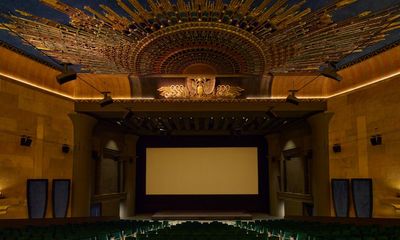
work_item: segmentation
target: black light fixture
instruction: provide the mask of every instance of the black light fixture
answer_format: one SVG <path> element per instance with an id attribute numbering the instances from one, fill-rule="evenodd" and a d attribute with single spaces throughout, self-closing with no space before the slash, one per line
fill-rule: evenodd
<path id="1" fill-rule="evenodd" d="M 326 77 L 337 81 L 341 81 L 343 78 L 337 72 L 336 64 L 333 62 L 328 62 L 326 66 L 322 67 L 322 69 L 320 71 L 321 75 L 325 76 Z"/>
<path id="2" fill-rule="evenodd" d="M 240 127 L 234 127 L 231 131 L 231 135 L 235 136 L 239 136 L 242 135 L 243 129 Z"/>
<path id="3" fill-rule="evenodd" d="M 381 145 L 382 143 L 382 136 L 379 134 L 374 134 L 376 135 L 372 135 L 370 139 L 370 141 L 373 147 L 374 146 Z"/>
<path id="4" fill-rule="evenodd" d="M 61 85 L 73 80 L 75 80 L 77 77 L 77 73 L 74 71 L 70 69 L 68 69 L 68 65 L 71 65 L 69 64 L 64 64 L 64 71 L 60 74 L 56 76 L 57 82 Z"/>
<path id="5" fill-rule="evenodd" d="M 289 103 L 296 105 L 299 105 L 300 101 L 295 95 L 298 90 L 289 90 L 289 94 L 287 98 L 286 97 L 286 102 Z"/>
<path id="6" fill-rule="evenodd" d="M 341 152 L 342 148 L 341 150 L 341 146 L 338 142 L 337 144 L 334 144 L 332 148 L 334 153 L 337 153 Z"/>
<path id="7" fill-rule="evenodd" d="M 32 143 L 32 140 L 30 136 L 22 135 L 20 140 L 20 144 L 21 146 L 25 146 L 30 147 Z"/>
<path id="8" fill-rule="evenodd" d="M 276 113 L 275 111 L 271 110 L 270 110 L 265 114 L 271 119 L 275 119 L 279 117 Z"/>
<path id="9" fill-rule="evenodd" d="M 63 144 L 61 148 L 62 152 L 66 154 L 69 153 L 70 149 L 70 146 L 67 144 Z"/>
<path id="10" fill-rule="evenodd" d="M 103 107 L 104 107 L 113 103 L 113 100 L 111 96 L 108 94 L 112 93 L 108 91 L 106 92 L 100 92 L 103 94 L 103 98 L 100 102 L 100 106 Z"/>
<path id="11" fill-rule="evenodd" d="M 130 110 L 128 110 L 123 117 L 123 122 L 126 122 L 130 120 L 134 115 L 134 113 Z"/>

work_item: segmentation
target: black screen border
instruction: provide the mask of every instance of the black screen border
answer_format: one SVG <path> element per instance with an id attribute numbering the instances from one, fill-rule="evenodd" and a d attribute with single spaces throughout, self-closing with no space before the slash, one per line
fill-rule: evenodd
<path id="1" fill-rule="evenodd" d="M 136 213 L 152 213 L 160 211 L 242 211 L 266 213 L 270 213 L 269 204 L 269 184 L 267 154 L 267 140 L 262 136 L 141 136 L 137 143 L 136 183 Z M 146 148 L 163 148 L 167 148 L 180 147 L 178 148 L 189 147 L 257 147 L 258 153 L 258 194 L 252 195 L 146 195 Z"/>

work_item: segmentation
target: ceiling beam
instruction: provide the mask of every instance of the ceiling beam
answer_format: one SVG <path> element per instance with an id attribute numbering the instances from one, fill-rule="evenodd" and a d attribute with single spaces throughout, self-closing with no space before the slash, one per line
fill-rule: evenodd
<path id="1" fill-rule="evenodd" d="M 227 112 L 231 111 L 242 112 L 252 112 L 257 111 L 264 112 L 272 108 L 279 116 L 279 112 L 312 112 L 325 111 L 327 107 L 325 100 L 309 100 L 301 102 L 298 106 L 284 102 L 284 100 L 259 100 L 240 99 L 236 100 L 212 101 L 189 101 L 184 100 L 180 101 L 162 101 L 158 100 L 136 101 L 121 101 L 117 100 L 114 104 L 101 108 L 98 101 L 79 101 L 75 103 L 75 111 L 78 112 L 94 113 L 99 112 L 126 112 L 126 109 L 132 109 L 133 112 L 220 112 L 222 111 Z"/>

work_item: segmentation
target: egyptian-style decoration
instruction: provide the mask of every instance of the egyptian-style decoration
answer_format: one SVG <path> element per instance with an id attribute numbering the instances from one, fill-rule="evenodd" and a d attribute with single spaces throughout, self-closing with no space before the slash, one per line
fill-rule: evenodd
<path id="1" fill-rule="evenodd" d="M 216 96 L 219 97 L 231 98 L 235 98 L 241 95 L 241 92 L 245 90 L 241 88 L 236 86 L 224 85 L 218 85 L 216 91 Z"/>
<path id="2" fill-rule="evenodd" d="M 223 74 L 238 73 L 254 74 L 260 76 L 266 73 L 308 72 L 315 71 L 324 63 L 338 61 L 349 53 L 358 52 L 384 39 L 388 32 L 400 28 L 400 4 L 376 13 L 368 11 L 340 22 L 335 22 L 332 16 L 338 9 L 345 8 L 357 0 L 335 0 L 321 8 L 314 11 L 304 7 L 307 0 L 300 0 L 294 4 L 284 0 L 267 0 L 261 1 L 247 0 L 187 0 L 147 0 L 147 6 L 142 5 L 138 0 L 116 0 L 115 9 L 101 4 L 102 13 L 88 6 L 81 9 L 72 7 L 58 0 L 41 0 L 42 3 L 65 14 L 70 18 L 68 25 L 20 11 L 14 15 L 5 15 L 8 19 L 7 28 L 44 52 L 60 61 L 81 65 L 82 69 L 95 73 L 129 73 L 141 76 L 152 74 L 180 73 L 187 66 L 198 63 L 204 63 L 213 67 Z"/>
<path id="3" fill-rule="evenodd" d="M 213 76 L 196 76 L 194 77 L 188 77 L 186 80 L 186 86 L 182 85 L 173 85 L 160 87 L 158 90 L 161 96 L 167 99 L 180 99 L 185 98 L 196 99 L 219 98 L 236 98 L 245 90 L 237 86 L 224 85 L 220 85 L 216 86 L 216 78 Z"/>
<path id="4" fill-rule="evenodd" d="M 208 77 L 202 76 L 204 77 L 188 77 L 186 81 L 186 84 L 190 94 L 190 97 L 196 97 L 200 98 L 209 96 L 214 94 L 216 80 L 215 77 Z"/>
<path id="5" fill-rule="evenodd" d="M 172 85 L 168 86 L 164 86 L 159 88 L 158 91 L 160 92 L 160 96 L 161 96 L 167 99 L 180 98 L 187 98 L 190 96 L 189 93 L 188 89 L 183 85 Z"/>

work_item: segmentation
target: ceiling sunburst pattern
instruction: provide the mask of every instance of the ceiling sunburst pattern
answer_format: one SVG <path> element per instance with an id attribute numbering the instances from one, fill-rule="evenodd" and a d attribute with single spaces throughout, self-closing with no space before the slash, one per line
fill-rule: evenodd
<path id="1" fill-rule="evenodd" d="M 61 23 L 25 12 L 19 10 L 19 15 L 8 15 L 9 22 L 7 26 L 13 33 L 17 34 L 45 53 L 63 62 L 82 65 L 85 70 L 96 73 L 129 73 L 140 75 L 163 73 L 178 73 L 191 64 L 208 64 L 222 73 L 245 73 L 261 75 L 267 72 L 280 73 L 318 70 L 323 63 L 330 61 L 337 61 L 350 53 L 359 51 L 373 44 L 383 40 L 388 32 L 400 28 L 400 5 L 375 12 L 364 12 L 357 16 L 338 22 L 333 21 L 332 16 L 336 10 L 352 5 L 357 0 L 336 0 L 325 6 L 314 11 L 304 7 L 305 1 L 290 4 L 285 0 L 264 0 L 257 4 L 250 0 L 233 0 L 225 2 L 221 0 L 195 0 L 189 1 L 147 0 L 148 6 L 144 6 L 136 0 L 116 0 L 118 11 L 106 5 L 100 5 L 102 13 L 88 6 L 83 9 L 70 6 L 58 0 L 42 0 L 41 2 L 69 16 L 69 24 Z"/>

